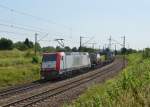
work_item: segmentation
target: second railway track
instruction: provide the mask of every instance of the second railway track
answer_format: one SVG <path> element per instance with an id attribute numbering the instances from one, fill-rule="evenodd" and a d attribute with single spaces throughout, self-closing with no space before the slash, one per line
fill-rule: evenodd
<path id="1" fill-rule="evenodd" d="M 122 67 L 122 63 L 120 63 L 119 61 L 117 62 L 111 67 L 109 67 L 103 70 L 103 71 L 96 72 L 90 73 L 92 74 L 87 76 L 74 80 L 69 82 L 65 84 L 63 84 L 57 87 L 48 89 L 48 90 L 38 93 L 39 94 L 28 96 L 30 97 L 22 98 L 22 99 L 11 102 L 4 105 L 1 106 L 3 107 L 11 107 L 9 106 L 13 107 L 11 106 L 20 107 L 24 107 L 31 106 L 41 101 L 45 100 L 49 98 L 60 94 L 66 91 L 74 88 L 87 82 L 95 79 L 99 77 L 102 77 L 104 75 L 109 75 L 107 74 L 114 72 L 112 71 L 117 71 L 121 69 Z"/>

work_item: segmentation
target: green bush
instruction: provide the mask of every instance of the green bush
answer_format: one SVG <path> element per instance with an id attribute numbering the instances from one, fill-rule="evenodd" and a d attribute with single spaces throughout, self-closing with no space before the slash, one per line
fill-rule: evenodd
<path id="1" fill-rule="evenodd" d="M 84 94 L 80 96 L 80 98 L 75 101 L 72 105 L 69 105 L 69 107 L 149 107 L 150 105 L 150 68 L 149 63 L 150 65 L 150 61 L 148 58 L 144 60 L 141 54 L 131 54 L 133 55 L 129 55 L 128 57 L 129 63 L 128 61 L 128 66 L 119 76 L 114 79 L 112 79 L 103 84 L 99 85 L 96 85 L 88 89 Z"/>
<path id="2" fill-rule="evenodd" d="M 26 38 L 24 42 L 25 45 L 29 48 L 33 48 L 33 42 L 31 40 L 30 42 L 28 38 Z"/>
<path id="3" fill-rule="evenodd" d="M 17 49 L 13 49 L 15 50 L 6 50 L 0 51 L 0 88 L 6 88 L 6 87 L 15 85 L 19 84 L 23 84 L 25 83 L 34 81 L 40 79 L 39 71 L 40 67 L 40 64 L 38 63 L 37 64 L 34 62 L 37 62 L 37 59 L 33 61 L 34 63 L 33 65 L 32 62 L 32 56 L 34 56 L 34 51 L 32 50 L 24 51 L 20 51 Z M 39 54 L 37 53 L 39 59 L 38 60 L 41 58 Z"/>
<path id="4" fill-rule="evenodd" d="M 32 50 L 27 50 L 27 53 L 26 51 L 24 57 L 30 57 L 34 56 L 34 54 Z"/>
<path id="5" fill-rule="evenodd" d="M 25 83 L 34 81 L 39 79 L 40 78 L 39 71 L 39 65 L 27 64 L 29 65 L 25 64 L 27 65 L 14 66 L 4 67 L 0 67 L 0 88 L 5 87 L 11 86 L 19 84 L 23 84 Z"/>
<path id="6" fill-rule="evenodd" d="M 150 58 L 150 48 L 146 48 L 143 52 L 143 58 Z"/>
<path id="7" fill-rule="evenodd" d="M 14 47 L 19 50 L 23 51 L 28 49 L 27 45 L 22 42 L 18 42 L 14 44 Z"/>
<path id="8" fill-rule="evenodd" d="M 39 63 L 39 57 L 35 56 L 33 56 L 32 59 L 32 63 Z"/>
<path id="9" fill-rule="evenodd" d="M 10 39 L 2 38 L 0 40 L 0 50 L 12 50 L 13 48 L 13 43 Z"/>

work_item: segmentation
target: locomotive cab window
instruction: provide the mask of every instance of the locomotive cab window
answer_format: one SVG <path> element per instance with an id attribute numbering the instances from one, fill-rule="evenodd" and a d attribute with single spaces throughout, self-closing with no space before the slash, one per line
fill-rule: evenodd
<path id="1" fill-rule="evenodd" d="M 50 54 L 48 55 L 44 55 L 42 60 L 43 62 L 52 61 L 56 61 L 56 54 Z"/>

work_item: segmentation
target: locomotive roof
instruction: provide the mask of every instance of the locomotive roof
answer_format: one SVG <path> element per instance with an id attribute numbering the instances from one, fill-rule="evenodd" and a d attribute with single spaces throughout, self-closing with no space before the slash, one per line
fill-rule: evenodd
<path id="1" fill-rule="evenodd" d="M 54 52 L 50 53 L 46 52 L 48 53 L 43 53 L 44 55 L 53 54 L 58 54 L 56 53 L 60 54 L 73 55 L 80 55 L 78 54 L 83 55 L 88 55 L 88 52 Z"/>
<path id="2" fill-rule="evenodd" d="M 67 55 L 80 55 L 78 54 L 83 55 L 88 55 L 88 53 L 86 52 L 63 52 Z"/>

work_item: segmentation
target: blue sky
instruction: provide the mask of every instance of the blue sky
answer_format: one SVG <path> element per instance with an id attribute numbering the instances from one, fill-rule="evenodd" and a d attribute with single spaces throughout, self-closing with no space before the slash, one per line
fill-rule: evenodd
<path id="1" fill-rule="evenodd" d="M 0 0 L 0 4 L 16 10 L 30 14 L 42 18 L 42 20 L 37 19 L 29 16 L 22 15 L 6 9 L 0 7 L 0 24 L 3 24 L 18 26 L 25 25 L 20 27 L 28 26 L 27 29 L 33 29 L 41 32 L 38 32 L 38 37 L 39 39 L 45 35 L 48 32 L 49 35 L 43 39 L 47 41 L 40 41 L 42 46 L 47 46 L 51 45 L 55 46 L 58 44 L 53 40 L 56 38 L 65 38 L 65 44 L 71 46 L 79 46 L 79 37 L 82 36 L 88 37 L 83 39 L 84 43 L 90 39 L 92 40 L 89 42 L 97 42 L 96 47 L 102 46 L 108 43 L 108 39 L 111 34 L 112 38 L 120 42 L 122 42 L 121 36 L 126 35 L 127 41 L 127 46 L 137 49 L 142 49 L 142 48 L 150 46 L 150 13 L 149 15 L 150 7 L 150 0 Z M 0 37 L 6 37 L 14 40 L 15 41 L 23 40 L 27 37 L 32 40 L 34 40 L 34 35 L 35 31 L 27 31 L 19 29 L 15 29 L 10 27 L 2 26 L 0 25 Z M 9 32 L 14 32 L 18 34 L 15 34 Z M 91 46 L 90 44 L 86 44 L 87 46 Z M 10 31 L 6 32 L 3 31 Z"/>

